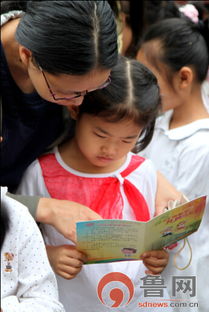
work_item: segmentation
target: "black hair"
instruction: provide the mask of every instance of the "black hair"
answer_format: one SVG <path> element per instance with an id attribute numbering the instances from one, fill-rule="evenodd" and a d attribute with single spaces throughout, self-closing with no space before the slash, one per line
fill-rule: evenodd
<path id="1" fill-rule="evenodd" d="M 126 22 L 129 26 L 132 32 L 132 40 L 126 52 L 125 51 L 125 56 L 130 57 L 135 57 L 137 53 L 139 40 L 140 40 L 143 34 L 150 25 L 160 20 L 167 18 L 176 17 L 182 16 L 175 2 L 173 1 L 164 1 L 154 0 L 150 1 L 144 0 L 132 0 L 130 1 L 121 1 L 122 11 L 127 15 Z"/>
<path id="2" fill-rule="evenodd" d="M 7 231 L 8 233 L 9 227 L 9 217 L 7 212 L 6 207 L 2 202 L 1 204 L 0 221 L 0 248 L 1 250 Z"/>
<path id="3" fill-rule="evenodd" d="M 183 17 L 181 18 L 172 18 L 161 21 L 150 26 L 146 33 L 144 35 L 140 44 L 145 50 L 146 56 L 152 65 L 160 71 L 163 63 L 169 69 L 170 75 L 167 70 L 168 79 L 171 81 L 172 74 L 180 70 L 184 66 L 190 66 L 195 72 L 197 81 L 201 83 L 206 79 L 209 63 L 209 55 L 208 51 L 209 35 L 208 27 L 201 22 L 201 24 L 194 24 L 189 18 Z M 146 43 L 156 43 L 151 46 Z"/>
<path id="4" fill-rule="evenodd" d="M 143 65 L 137 61 L 120 56 L 117 65 L 114 66 L 111 73 L 111 83 L 106 88 L 92 92 L 86 95 L 83 102 L 79 108 L 79 117 L 84 113 L 101 117 L 110 122 L 115 122 L 126 119 L 132 119 L 137 124 L 143 127 L 140 141 L 138 142 L 136 151 L 138 152 L 146 147 L 151 140 L 153 133 L 155 122 L 160 106 L 160 100 L 159 89 L 156 77 Z"/>
<path id="5" fill-rule="evenodd" d="M 27 2 L 29 1 L 25 0 L 27 1 L 20 0 L 12 1 L 7 0 L 9 1 L 2 1 L 1 4 L 1 14 L 2 14 L 6 13 L 12 10 L 20 10 L 25 11 L 27 6 Z"/>
<path id="6" fill-rule="evenodd" d="M 178 7 L 175 2 L 176 1 L 164 1 L 155 0 L 151 1 L 145 1 L 144 18 L 144 22 L 146 26 L 147 27 L 159 21 L 167 18 L 180 17 L 182 16 L 181 12 L 179 11 Z"/>
<path id="7" fill-rule="evenodd" d="M 19 4 L 16 3 L 16 8 L 25 9 L 25 13 L 21 18 L 16 31 L 16 38 L 19 43 L 30 50 L 32 54 L 34 62 L 44 70 L 53 74 L 71 74 L 82 75 L 97 67 L 104 69 L 110 69 L 116 64 L 118 55 L 117 46 L 117 38 L 116 25 L 113 13 L 107 1 L 27 1 L 27 6 L 25 7 L 18 0 Z"/>
<path id="8" fill-rule="evenodd" d="M 125 56 L 130 57 L 134 57 L 136 50 L 135 52 L 136 45 L 143 32 L 144 26 L 144 12 L 145 2 L 148 2 L 144 0 L 137 0 L 125 1 L 121 0 L 121 10 L 126 16 L 126 24 L 130 27 L 132 34 L 132 40 L 126 52 L 125 50 Z"/>
<path id="9" fill-rule="evenodd" d="M 107 0 L 116 18 L 119 18 L 119 8 L 117 2 L 118 1 L 112 0 Z"/>

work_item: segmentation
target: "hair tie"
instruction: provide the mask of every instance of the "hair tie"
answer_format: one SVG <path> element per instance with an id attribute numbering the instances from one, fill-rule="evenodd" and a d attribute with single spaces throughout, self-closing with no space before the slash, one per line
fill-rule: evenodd
<path id="1" fill-rule="evenodd" d="M 195 6 L 192 4 L 187 4 L 185 5 L 180 7 L 179 10 L 181 12 L 195 23 L 197 24 L 199 20 L 199 13 Z"/>

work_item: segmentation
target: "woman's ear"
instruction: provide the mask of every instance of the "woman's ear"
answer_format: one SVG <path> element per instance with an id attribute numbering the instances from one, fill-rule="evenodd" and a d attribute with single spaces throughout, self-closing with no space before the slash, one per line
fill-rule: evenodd
<path id="1" fill-rule="evenodd" d="M 67 106 L 67 108 L 69 112 L 72 119 L 77 120 L 79 112 L 79 106 Z"/>
<path id="2" fill-rule="evenodd" d="M 21 63 L 22 63 L 27 66 L 28 66 L 29 62 L 30 61 L 32 56 L 32 52 L 23 46 L 21 45 L 19 45 L 19 55 Z"/>

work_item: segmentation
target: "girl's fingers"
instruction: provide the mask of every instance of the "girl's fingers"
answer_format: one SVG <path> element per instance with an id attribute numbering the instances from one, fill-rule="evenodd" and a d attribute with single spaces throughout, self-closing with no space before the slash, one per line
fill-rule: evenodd
<path id="1" fill-rule="evenodd" d="M 57 274 L 64 278 L 68 280 L 73 279 L 75 276 L 76 275 L 72 275 L 68 273 L 64 272 L 60 271 L 62 272 L 57 272 Z"/>
<path id="2" fill-rule="evenodd" d="M 71 245 L 67 245 L 66 247 L 65 245 L 65 255 L 70 258 L 74 258 L 79 260 L 83 262 L 86 262 L 87 260 L 87 256 L 76 249 L 76 247 Z"/>
<path id="3" fill-rule="evenodd" d="M 149 274 L 160 274 L 164 269 L 164 267 L 156 267 L 148 265 L 147 266 L 147 267 L 150 272 Z M 147 275 L 146 271 L 145 272 Z"/>
<path id="4" fill-rule="evenodd" d="M 145 258 L 143 262 L 146 266 L 149 265 L 154 266 L 152 267 L 166 266 L 168 262 L 168 259 L 157 259 L 153 257 L 149 257 L 151 258 Z"/>
<path id="5" fill-rule="evenodd" d="M 75 268 L 81 268 L 83 264 L 83 262 L 78 259 L 73 258 L 69 257 L 64 257 L 60 260 L 60 264 L 66 266 L 71 266 Z"/>
<path id="6" fill-rule="evenodd" d="M 78 268 L 73 267 L 66 265 L 63 265 L 59 266 L 59 267 L 57 271 L 57 275 L 58 274 L 63 277 L 67 279 L 69 279 L 75 277 L 75 275 L 76 275 L 80 272 L 82 267 Z"/>
<path id="7" fill-rule="evenodd" d="M 145 273 L 147 275 L 159 275 L 159 273 L 154 273 L 151 271 L 150 270 L 146 270 Z"/>

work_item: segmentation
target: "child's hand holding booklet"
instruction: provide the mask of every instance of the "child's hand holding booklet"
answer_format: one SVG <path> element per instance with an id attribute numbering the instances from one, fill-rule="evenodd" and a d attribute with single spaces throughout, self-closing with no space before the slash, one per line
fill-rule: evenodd
<path id="1" fill-rule="evenodd" d="M 175 208 L 155 217 L 147 222 L 120 220 L 101 220 L 78 222 L 77 225 L 77 249 L 85 253 L 88 257 L 88 263 L 99 263 L 126 260 L 139 260 L 141 255 L 146 251 L 153 250 L 157 250 L 170 245 L 188 236 L 197 230 L 200 224 L 203 215 L 206 202 L 206 196 L 202 196 L 191 201 L 180 205 Z"/>

